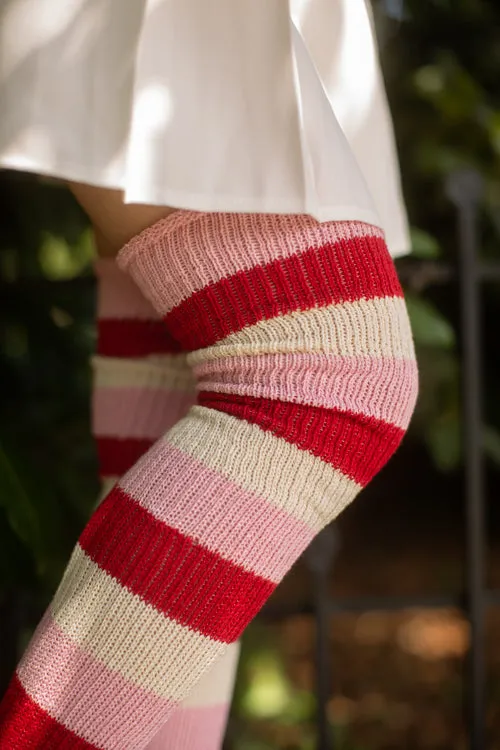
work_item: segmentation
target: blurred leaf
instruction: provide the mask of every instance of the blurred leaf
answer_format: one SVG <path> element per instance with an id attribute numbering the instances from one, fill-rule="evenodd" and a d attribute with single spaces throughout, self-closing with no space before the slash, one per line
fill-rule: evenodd
<path id="1" fill-rule="evenodd" d="M 433 236 L 421 229 L 412 226 L 411 231 L 411 253 L 413 257 L 424 259 L 435 259 L 439 257 L 441 253 L 440 247 L 438 241 Z"/>
<path id="2" fill-rule="evenodd" d="M 269 718 L 281 715 L 288 706 L 292 696 L 290 686 L 283 672 L 279 654 L 275 651 L 255 653 L 251 661 L 252 678 L 243 701 L 243 707 L 248 715 L 260 718 Z"/>
<path id="3" fill-rule="evenodd" d="M 483 431 L 483 447 L 486 455 L 496 464 L 500 467 L 500 431 L 491 426 L 484 426 Z"/>
<path id="4" fill-rule="evenodd" d="M 39 261 L 44 274 L 49 279 L 54 280 L 71 279 L 81 274 L 90 264 L 94 256 L 94 246 L 91 231 L 87 230 L 80 235 L 76 243 L 71 244 L 63 237 L 47 233 L 39 249 Z"/>
<path id="5" fill-rule="evenodd" d="M 18 275 L 18 261 L 17 254 L 13 248 L 7 247 L 1 249 L 0 256 L 0 274 L 1 278 L 10 283 L 13 283 L 16 279 Z"/>
<path id="6" fill-rule="evenodd" d="M 6 511 L 11 527 L 21 540 L 29 547 L 39 553 L 41 544 L 37 515 L 26 492 L 21 480 L 0 444 L 0 502 Z"/>
<path id="7" fill-rule="evenodd" d="M 452 349 L 455 345 L 455 334 L 451 325 L 435 306 L 427 300 L 418 297 L 412 294 L 407 294 L 406 300 L 415 341 L 420 346 L 434 347 L 446 349 Z"/>
<path id="8" fill-rule="evenodd" d="M 436 107 L 439 112 L 450 121 L 461 121 L 477 117 L 483 94 L 478 84 L 474 79 L 460 64 L 453 52 L 447 50 L 439 53 L 439 58 L 434 64 L 421 67 L 414 73 L 414 81 L 418 92 Z"/>
<path id="9" fill-rule="evenodd" d="M 433 100 L 444 90 L 445 82 L 444 70 L 436 65 L 426 65 L 415 72 L 414 77 L 414 81 L 418 91 Z"/>
<path id="10" fill-rule="evenodd" d="M 460 462 L 462 450 L 462 443 L 459 413 L 445 416 L 430 423 L 427 428 L 427 443 L 435 462 L 439 469 L 446 472 L 457 468 Z M 486 456 L 497 465 L 500 466 L 500 432 L 492 426 L 484 426 L 483 431 L 483 446 Z"/>
<path id="11" fill-rule="evenodd" d="M 7 451 L 5 445 L 0 447 L 0 503 L 4 508 L 10 525 L 14 532 L 27 548 L 32 557 L 37 575 L 48 589 L 52 589 L 58 581 L 70 551 L 73 540 L 64 528 L 63 521 L 64 515 L 57 503 L 51 495 L 50 488 L 42 477 L 18 455 L 11 450 Z"/>
<path id="12" fill-rule="evenodd" d="M 494 111 L 489 113 L 486 119 L 487 121 L 487 127 L 490 135 L 491 143 L 498 156 L 500 156 L 500 111 Z"/>
<path id="13" fill-rule="evenodd" d="M 238 746 L 237 745 L 238 750 L 276 750 L 271 745 L 266 742 L 263 742 L 257 739 L 244 737 L 239 739 Z"/>
<path id="14" fill-rule="evenodd" d="M 458 413 L 452 413 L 441 418 L 432 423 L 428 428 L 426 436 L 428 446 L 431 452 L 434 462 L 441 471 L 445 472 L 453 470 L 457 468 L 460 462 L 462 446 L 461 438 L 460 423 Z"/>
<path id="15" fill-rule="evenodd" d="M 306 721 L 314 719 L 316 707 L 316 700 L 314 694 L 306 690 L 295 690 L 291 696 L 288 704 L 285 709 L 284 716 L 291 723 L 301 724 Z"/>
<path id="16" fill-rule="evenodd" d="M 368 750 L 367 746 L 362 746 L 352 740 L 350 728 L 343 724 L 334 723 L 331 727 L 335 747 L 339 750 Z"/>

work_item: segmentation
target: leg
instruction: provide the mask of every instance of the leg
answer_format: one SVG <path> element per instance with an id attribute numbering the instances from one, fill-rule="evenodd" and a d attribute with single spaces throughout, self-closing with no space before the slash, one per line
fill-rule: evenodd
<path id="1" fill-rule="evenodd" d="M 69 183 L 69 188 L 91 220 L 96 234 L 98 251 L 101 256 L 110 257 L 115 257 L 120 249 L 125 244 L 134 236 L 156 222 L 172 213 L 175 209 L 169 207 L 133 204 L 125 204 L 122 191 L 107 189 L 79 183 Z"/>
<path id="2" fill-rule="evenodd" d="M 98 448 L 100 473 L 104 489 L 109 491 L 116 482 L 154 442 L 185 415 L 196 399 L 194 377 L 184 354 L 171 353 L 165 327 L 157 314 L 130 278 L 120 270 L 113 259 L 102 259 L 95 264 L 98 281 L 98 354 L 94 359 L 93 429 Z M 239 644 L 235 644 L 203 679 L 148 746 L 148 750 L 221 750 L 238 660 Z M 96 237 L 102 254 L 102 238 Z"/>
<path id="3" fill-rule="evenodd" d="M 222 750 L 223 742 L 236 674 L 239 654 L 239 642 L 230 645 L 221 658 L 206 672 L 187 698 L 183 702 L 181 708 L 174 713 L 147 746 L 147 750 Z"/>
<path id="4" fill-rule="evenodd" d="M 162 321 L 131 279 L 119 269 L 113 259 L 100 259 L 95 266 L 98 282 L 98 331 L 97 354 L 94 358 L 93 429 L 97 445 L 101 479 L 108 490 L 152 445 L 155 441 L 184 416 L 196 400 L 195 381 L 185 355 L 176 351 Z"/>
<path id="5" fill-rule="evenodd" d="M 118 258 L 163 318 L 173 342 L 187 352 L 197 380 L 199 404 L 146 453 L 109 494 L 83 532 L 62 583 L 17 672 L 3 704 L 0 748 L 13 750 L 69 747 L 142 750 L 211 666 L 238 637 L 315 534 L 338 515 L 396 451 L 408 424 L 416 398 L 416 370 L 411 335 L 398 278 L 379 229 L 356 222 L 317 223 L 307 217 L 209 214 L 178 211 L 133 240 Z"/>

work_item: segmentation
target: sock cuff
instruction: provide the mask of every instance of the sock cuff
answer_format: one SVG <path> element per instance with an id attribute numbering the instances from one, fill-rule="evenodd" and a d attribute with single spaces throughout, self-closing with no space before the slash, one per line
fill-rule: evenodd
<path id="1" fill-rule="evenodd" d="M 381 229 L 361 222 L 336 222 L 320 223 L 306 215 L 286 215 L 202 213 L 178 211 L 144 231 L 124 247 L 117 259 L 119 266 L 130 274 L 158 312 L 164 317 L 196 294 L 208 290 L 212 299 L 226 297 L 234 291 L 230 288 L 234 281 L 245 299 L 257 289 L 268 299 L 279 296 L 295 295 L 294 280 L 310 288 L 309 277 L 328 279 L 337 289 L 337 296 L 343 300 L 372 296 L 372 291 L 380 295 L 403 296 Z M 234 298 L 233 305 L 239 305 L 242 300 Z M 212 311 L 208 303 L 207 315 Z"/>
<path id="2" fill-rule="evenodd" d="M 121 270 L 114 259 L 102 258 L 94 261 L 94 272 L 98 281 L 97 290 L 97 315 L 99 319 L 142 320 L 157 320 L 159 316 L 151 304 L 144 296 L 132 278 Z"/>

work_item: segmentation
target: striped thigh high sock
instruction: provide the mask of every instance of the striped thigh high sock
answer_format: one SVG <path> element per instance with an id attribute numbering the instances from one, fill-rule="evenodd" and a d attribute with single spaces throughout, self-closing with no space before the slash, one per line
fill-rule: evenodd
<path id="1" fill-rule="evenodd" d="M 104 490 L 109 489 L 161 436 L 185 415 L 196 400 L 195 379 L 184 354 L 172 342 L 160 317 L 144 297 L 133 280 L 119 268 L 113 259 L 100 259 L 95 264 L 97 280 L 97 353 L 93 360 L 92 427 L 97 446 L 100 475 Z"/>
<path id="2" fill-rule="evenodd" d="M 307 216 L 213 214 L 179 211 L 137 236 L 118 258 L 162 317 L 172 342 L 187 353 L 197 381 L 198 403 L 130 469 L 103 501 L 82 534 L 59 589 L 15 675 L 3 709 L 0 748 L 142 750 L 209 669 L 238 637 L 312 538 L 344 509 L 396 451 L 409 422 L 417 393 L 417 372 L 409 323 L 399 282 L 380 229 L 357 222 L 318 223 Z M 10 729 L 23 727 L 19 740 Z"/>
<path id="3" fill-rule="evenodd" d="M 97 290 L 97 354 L 94 359 L 92 424 L 98 450 L 100 477 L 105 494 L 153 443 L 185 415 L 196 400 L 195 380 L 184 355 L 172 342 L 161 319 L 128 275 L 121 271 L 114 260 L 102 259 L 96 262 Z M 148 750 L 221 750 L 238 661 L 239 647 L 238 643 L 231 645 L 222 658 L 206 674 L 148 746 Z"/>

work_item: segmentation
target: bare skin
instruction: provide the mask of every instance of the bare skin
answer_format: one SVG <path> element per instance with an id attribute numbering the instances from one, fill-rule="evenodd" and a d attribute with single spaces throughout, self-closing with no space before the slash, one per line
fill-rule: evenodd
<path id="1" fill-rule="evenodd" d="M 94 228 L 98 253 L 102 257 L 115 257 L 121 248 L 136 235 L 159 220 L 177 210 L 169 207 L 137 204 L 125 204 L 122 191 L 102 188 L 79 183 L 69 183 L 69 187 L 81 206 L 87 214 Z"/>

